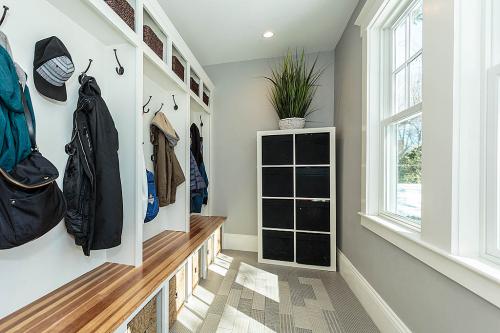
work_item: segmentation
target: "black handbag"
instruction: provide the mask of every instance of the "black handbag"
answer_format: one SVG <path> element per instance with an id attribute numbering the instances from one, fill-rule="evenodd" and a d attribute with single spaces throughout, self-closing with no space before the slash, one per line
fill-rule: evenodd
<path id="1" fill-rule="evenodd" d="M 35 132 L 32 119 L 25 96 L 21 87 L 21 93 L 25 116 L 32 148 L 31 154 L 25 159 L 17 164 L 14 169 L 8 172 L 0 168 L 0 249 L 7 249 L 22 245 L 40 237 L 57 225 L 64 217 L 66 210 L 66 203 L 62 192 L 55 181 L 59 175 L 57 168 L 39 152 L 36 143 Z"/>

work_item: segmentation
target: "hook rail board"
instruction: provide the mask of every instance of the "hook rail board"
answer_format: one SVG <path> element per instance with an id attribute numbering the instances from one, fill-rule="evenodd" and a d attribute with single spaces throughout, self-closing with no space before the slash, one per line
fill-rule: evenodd
<path id="1" fill-rule="evenodd" d="M 144 248 L 143 252 L 144 262 L 143 266 L 136 268 L 120 264 L 106 263 L 10 315 L 0 320 L 0 332 L 63 332 L 67 333 L 76 332 L 113 332 L 119 327 L 185 262 L 225 222 L 225 217 L 214 217 L 192 216 L 191 221 L 191 229 L 189 233 L 166 231 L 144 242 Z"/>

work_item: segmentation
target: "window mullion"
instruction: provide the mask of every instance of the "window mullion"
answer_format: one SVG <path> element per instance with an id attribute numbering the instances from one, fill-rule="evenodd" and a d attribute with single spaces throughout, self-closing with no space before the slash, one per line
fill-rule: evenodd
<path id="1" fill-rule="evenodd" d="M 418 114 L 422 111 L 422 103 L 418 104 L 400 112 L 385 118 L 381 122 L 383 126 L 386 126 L 390 124 L 399 122 L 402 120 L 410 118 Z"/>

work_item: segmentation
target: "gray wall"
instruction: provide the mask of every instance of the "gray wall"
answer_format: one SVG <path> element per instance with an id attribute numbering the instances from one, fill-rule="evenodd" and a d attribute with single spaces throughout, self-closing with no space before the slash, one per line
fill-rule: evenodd
<path id="1" fill-rule="evenodd" d="M 335 124 L 337 128 L 337 197 L 338 240 L 340 249 L 412 331 L 426 333 L 457 332 L 500 332 L 500 310 L 464 288 L 362 227 L 357 213 L 360 209 L 361 186 L 360 182 L 361 168 L 361 78 L 362 54 L 359 27 L 352 25 L 365 1 L 361 0 L 335 51 Z"/>
<path id="2" fill-rule="evenodd" d="M 278 128 L 278 119 L 267 98 L 268 85 L 262 76 L 268 75 L 271 67 L 279 59 L 266 59 L 210 66 L 205 68 L 217 88 L 214 108 L 213 149 L 215 153 L 213 161 L 214 165 L 213 173 L 214 181 L 212 208 L 214 214 L 228 216 L 228 220 L 225 225 L 225 233 L 253 235 L 257 235 L 257 196 L 256 163 L 256 132 L 260 130 L 272 130 Z M 306 126 L 313 127 L 333 126 L 333 114 L 334 98 L 333 94 L 334 76 L 334 52 L 319 53 L 319 67 L 327 66 L 326 70 L 322 76 L 313 107 L 319 110 L 311 115 Z"/>

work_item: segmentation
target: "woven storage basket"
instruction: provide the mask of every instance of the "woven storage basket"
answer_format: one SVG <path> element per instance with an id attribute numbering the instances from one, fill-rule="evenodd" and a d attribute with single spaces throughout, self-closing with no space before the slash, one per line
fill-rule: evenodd
<path id="1" fill-rule="evenodd" d="M 157 306 L 158 294 L 148 303 L 144 307 L 132 320 L 128 325 L 129 333 L 143 333 L 156 332 L 157 328 Z"/>
<path id="2" fill-rule="evenodd" d="M 184 67 L 178 58 L 174 55 L 172 57 L 172 69 L 177 75 L 180 79 L 184 81 L 185 73 L 184 75 L 185 71 Z"/>
<path id="3" fill-rule="evenodd" d="M 204 92 L 203 95 L 203 101 L 207 106 L 209 105 L 209 101 L 210 99 L 208 95 L 206 95 L 208 94 Z"/>
<path id="4" fill-rule="evenodd" d="M 143 39 L 146 44 L 163 60 L 163 43 L 150 26 L 144 24 L 143 29 Z"/>
<path id="5" fill-rule="evenodd" d="M 198 96 L 199 94 L 199 90 L 200 86 L 198 82 L 193 78 L 191 76 L 190 81 L 190 87 L 193 92 Z"/>
<path id="6" fill-rule="evenodd" d="M 135 15 L 134 8 L 125 0 L 105 0 L 105 1 L 122 19 L 132 30 L 135 30 Z"/>
<path id="7" fill-rule="evenodd" d="M 176 278 L 175 276 L 170 279 L 169 284 L 169 308 L 168 306 L 169 311 L 168 315 L 169 321 L 169 327 L 173 326 L 177 318 L 176 301 Z"/>

